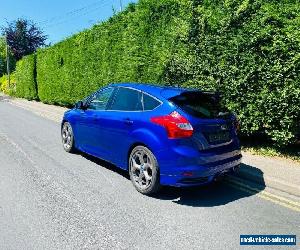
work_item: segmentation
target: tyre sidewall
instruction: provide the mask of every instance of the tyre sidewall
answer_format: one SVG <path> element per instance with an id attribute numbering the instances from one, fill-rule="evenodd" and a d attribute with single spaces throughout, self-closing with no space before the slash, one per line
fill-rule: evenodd
<path id="1" fill-rule="evenodd" d="M 61 137 L 63 145 L 64 150 L 67 152 L 71 153 L 75 151 L 74 140 L 74 134 L 73 129 L 70 123 L 68 122 L 64 122 L 61 130 Z M 62 137 L 63 133 L 63 130 L 65 126 L 68 126 L 70 130 L 71 129 L 72 136 L 71 137 L 71 146 L 68 148 L 67 149 L 64 145 L 63 136 Z"/>
<path id="2" fill-rule="evenodd" d="M 131 181 L 136 189 L 141 193 L 147 195 L 153 194 L 154 193 L 158 191 L 160 187 L 159 168 L 158 163 L 155 156 L 147 147 L 141 146 L 136 146 L 131 152 L 130 156 L 129 157 L 129 173 Z M 152 178 L 153 178 L 150 186 L 146 189 L 141 189 L 136 183 L 133 177 L 131 169 L 131 164 L 130 164 L 132 156 L 133 156 L 136 151 L 140 151 L 138 150 L 144 150 L 147 152 L 153 163 Z"/>

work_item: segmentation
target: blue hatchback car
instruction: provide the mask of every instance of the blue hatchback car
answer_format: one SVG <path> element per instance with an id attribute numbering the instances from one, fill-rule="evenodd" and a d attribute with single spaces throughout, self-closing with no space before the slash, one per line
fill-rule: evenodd
<path id="1" fill-rule="evenodd" d="M 144 194 L 150 194 L 158 191 L 161 185 L 178 186 L 190 186 L 206 184 L 212 181 L 219 175 L 236 169 L 240 165 L 242 156 L 237 135 L 238 123 L 235 116 L 220 105 L 220 96 L 214 92 L 207 92 L 195 89 L 168 87 L 147 84 L 127 83 L 120 84 L 112 84 L 97 91 L 82 101 L 78 102 L 72 110 L 67 111 L 64 115 L 61 127 L 62 140 L 64 149 L 68 152 L 78 150 L 105 160 L 129 172 L 132 183 L 138 191 Z"/>

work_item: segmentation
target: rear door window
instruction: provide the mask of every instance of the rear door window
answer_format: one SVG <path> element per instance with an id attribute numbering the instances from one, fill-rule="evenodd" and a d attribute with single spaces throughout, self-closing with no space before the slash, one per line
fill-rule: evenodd
<path id="1" fill-rule="evenodd" d="M 143 110 L 142 105 L 142 96 L 141 92 L 130 88 L 120 87 L 119 87 L 115 95 L 114 95 L 112 103 L 108 109 L 110 110 L 123 111 L 141 111 Z"/>
<path id="2" fill-rule="evenodd" d="M 177 96 L 171 98 L 170 101 L 187 113 L 196 117 L 201 118 L 206 118 L 211 119 L 220 117 L 228 114 L 228 110 L 221 104 L 221 100 L 220 95 L 216 94 L 217 93 L 209 92 L 192 91 L 190 92 L 185 92 Z"/>
<path id="3" fill-rule="evenodd" d="M 87 108 L 91 110 L 105 110 L 109 101 L 110 98 L 114 90 L 113 86 L 108 88 L 106 88 L 98 92 L 97 92 L 92 96 Z"/>
<path id="4" fill-rule="evenodd" d="M 154 109 L 160 105 L 162 103 L 156 99 L 152 97 L 147 94 L 143 93 L 143 98 L 144 110 L 146 111 L 150 111 Z"/>

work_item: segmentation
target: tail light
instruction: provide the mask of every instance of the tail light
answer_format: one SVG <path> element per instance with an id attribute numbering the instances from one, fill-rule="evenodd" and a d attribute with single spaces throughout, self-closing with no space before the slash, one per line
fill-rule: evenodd
<path id="1" fill-rule="evenodd" d="M 178 113 L 178 112 L 175 111 L 170 114 L 165 116 L 153 117 L 151 118 L 151 122 L 152 122 L 161 126 L 165 127 L 166 131 L 167 129 L 168 138 L 173 139 L 191 137 L 193 133 L 193 128 L 192 126 L 187 119 Z"/>

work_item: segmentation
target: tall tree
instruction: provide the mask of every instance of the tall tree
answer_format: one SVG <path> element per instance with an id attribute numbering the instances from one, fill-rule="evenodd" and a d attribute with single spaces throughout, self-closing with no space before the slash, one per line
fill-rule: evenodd
<path id="1" fill-rule="evenodd" d="M 0 36 L 0 77 L 3 75 L 7 73 L 7 66 L 6 49 L 6 44 L 5 37 Z M 8 50 L 9 60 L 10 66 L 9 66 L 11 71 L 14 71 L 16 63 L 16 61 L 10 50 Z"/>
<path id="2" fill-rule="evenodd" d="M 8 23 L 7 22 L 7 27 L 2 27 L 3 33 L 7 38 L 7 42 L 16 60 L 20 59 L 24 56 L 32 53 L 36 51 L 38 47 L 44 46 L 46 41 L 47 37 L 43 32 L 36 24 L 29 20 L 25 19 L 16 19 L 18 20 Z"/>
<path id="3" fill-rule="evenodd" d="M 5 51 L 6 49 L 6 45 L 4 37 L 0 37 L 0 78 L 4 73 L 5 75 L 6 68 L 5 70 L 6 60 L 6 55 Z"/>

